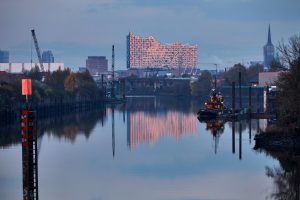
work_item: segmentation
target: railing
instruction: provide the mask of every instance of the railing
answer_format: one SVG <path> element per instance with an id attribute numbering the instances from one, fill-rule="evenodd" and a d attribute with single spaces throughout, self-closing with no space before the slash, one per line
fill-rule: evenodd
<path id="1" fill-rule="evenodd" d="M 100 104 L 104 102 L 104 98 L 96 98 L 80 97 L 76 99 L 71 97 L 67 97 L 59 96 L 61 97 L 56 97 L 44 99 L 40 101 L 32 101 L 29 105 L 30 109 L 37 111 L 37 118 L 45 118 L 49 116 L 61 115 L 66 113 L 75 112 L 79 112 L 91 109 Z M 10 124 L 15 122 L 19 119 L 21 110 L 25 105 L 22 101 L 16 105 L 8 105 L 0 110 L 0 124 Z"/>

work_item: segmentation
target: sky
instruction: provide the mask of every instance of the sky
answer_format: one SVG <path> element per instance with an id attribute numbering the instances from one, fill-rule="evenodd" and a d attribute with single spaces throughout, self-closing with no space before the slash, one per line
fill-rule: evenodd
<path id="1" fill-rule="evenodd" d="M 208 69 L 213 69 L 214 65 L 202 63 L 218 63 L 220 68 L 229 67 L 236 63 L 246 63 L 250 61 L 263 61 L 263 46 L 267 41 L 267 33 L 268 25 L 271 24 L 272 42 L 276 47 L 280 41 L 287 41 L 289 37 L 300 34 L 300 0 L 294 0 L 71 0 L 0 0 L 0 49 L 10 51 L 10 62 L 30 62 L 32 51 L 33 60 L 37 63 L 37 56 L 33 44 L 30 30 L 35 29 L 37 37 L 41 50 L 52 50 L 56 62 L 64 62 L 66 67 L 74 68 L 85 67 L 86 56 L 107 56 L 109 63 L 109 69 L 111 64 L 111 46 L 115 45 L 116 62 L 115 69 L 126 69 L 126 35 L 131 31 L 138 35 L 145 37 L 152 35 L 161 43 L 172 43 L 178 41 L 188 44 L 198 44 L 198 67 Z"/>

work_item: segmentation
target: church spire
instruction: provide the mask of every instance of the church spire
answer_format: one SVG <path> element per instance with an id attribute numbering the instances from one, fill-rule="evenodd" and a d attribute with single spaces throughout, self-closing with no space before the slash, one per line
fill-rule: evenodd
<path id="1" fill-rule="evenodd" d="M 268 36 L 268 40 L 267 44 L 272 44 L 271 39 L 271 33 L 270 29 L 270 25 L 269 23 Z"/>

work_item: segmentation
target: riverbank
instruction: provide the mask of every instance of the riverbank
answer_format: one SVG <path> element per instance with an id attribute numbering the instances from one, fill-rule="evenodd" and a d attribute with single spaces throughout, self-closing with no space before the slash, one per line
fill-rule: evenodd
<path id="1" fill-rule="evenodd" d="M 99 99 L 83 99 L 77 100 L 70 98 L 54 98 L 52 99 L 48 99 L 38 103 L 32 103 L 29 105 L 30 109 L 37 112 L 37 119 L 42 119 L 65 115 L 71 113 L 78 113 L 88 111 L 95 109 L 100 108 L 107 104 L 120 104 L 126 102 L 122 99 L 113 99 L 109 98 Z M 20 120 L 20 113 L 25 104 L 19 104 L 17 106 L 5 109 L 0 111 L 0 125 L 6 125 L 13 124 Z"/>
<path id="2" fill-rule="evenodd" d="M 254 139 L 256 143 L 254 148 L 257 149 L 265 149 L 269 151 L 290 152 L 299 152 L 300 154 L 300 131 L 297 129 L 290 130 L 288 129 L 282 129 L 282 131 L 276 130 L 278 131 L 270 131 L 256 135 Z"/>

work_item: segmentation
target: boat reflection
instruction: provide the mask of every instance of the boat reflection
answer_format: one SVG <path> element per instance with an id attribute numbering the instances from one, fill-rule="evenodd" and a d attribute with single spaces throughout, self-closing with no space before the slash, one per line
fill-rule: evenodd
<path id="1" fill-rule="evenodd" d="M 224 127 L 225 121 L 219 120 L 210 120 L 212 121 L 208 121 L 204 122 L 206 123 L 206 130 L 210 131 L 210 132 L 214 137 L 218 137 L 217 136 L 222 134 L 224 131 Z"/>
<path id="2" fill-rule="evenodd" d="M 214 143 L 214 153 L 217 154 L 217 150 L 220 136 L 224 133 L 225 126 L 224 128 L 224 126 L 226 122 L 227 121 L 219 119 L 205 120 L 203 121 L 198 118 L 201 123 L 205 123 L 206 125 L 206 130 L 210 133 L 212 134 Z"/>

